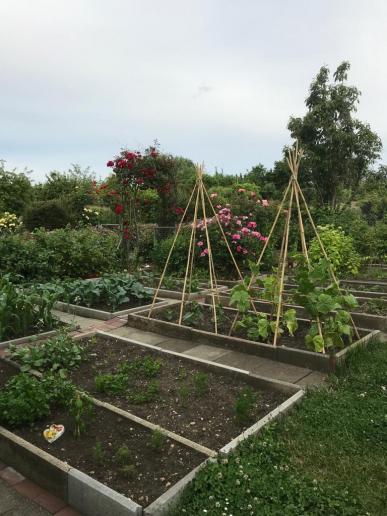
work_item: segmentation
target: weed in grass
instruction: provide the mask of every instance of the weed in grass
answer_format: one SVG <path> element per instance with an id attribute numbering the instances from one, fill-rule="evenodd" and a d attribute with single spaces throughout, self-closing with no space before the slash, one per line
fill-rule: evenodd
<path id="1" fill-rule="evenodd" d="M 92 449 L 92 456 L 94 461 L 99 465 L 103 464 L 105 460 L 106 455 L 102 447 L 102 443 L 100 441 L 96 441 L 96 442 Z"/>
<path id="2" fill-rule="evenodd" d="M 183 366 L 179 366 L 177 375 L 177 379 L 180 381 L 184 380 L 187 376 L 187 372 L 185 368 Z"/>
<path id="3" fill-rule="evenodd" d="M 159 430 L 157 429 L 152 432 L 150 443 L 151 447 L 156 451 L 160 452 L 164 446 L 166 441 L 166 436 Z"/>
<path id="4" fill-rule="evenodd" d="M 240 425 L 246 424 L 252 420 L 254 406 L 256 401 L 257 395 L 250 386 L 248 386 L 243 388 L 236 399 L 234 407 L 235 417 L 236 422 Z"/>
<path id="5" fill-rule="evenodd" d="M 208 391 L 208 375 L 202 372 L 194 373 L 193 380 L 195 392 L 198 397 L 203 397 Z"/>

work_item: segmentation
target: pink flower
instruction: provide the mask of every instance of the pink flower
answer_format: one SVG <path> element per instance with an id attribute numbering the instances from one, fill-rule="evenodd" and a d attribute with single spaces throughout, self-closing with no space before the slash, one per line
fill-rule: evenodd
<path id="1" fill-rule="evenodd" d="M 260 240 L 265 242 L 266 240 L 267 242 L 268 237 L 262 236 L 260 236 Z"/>
<path id="2" fill-rule="evenodd" d="M 203 241 L 198 241 L 197 244 L 197 246 L 202 247 L 204 245 Z"/>
<path id="3" fill-rule="evenodd" d="M 251 237 L 252 236 L 256 238 L 260 238 L 261 236 L 260 232 L 256 231 L 252 231 L 251 233 Z"/>
<path id="4" fill-rule="evenodd" d="M 248 221 L 247 227 L 251 229 L 255 229 L 257 226 L 256 222 L 252 221 L 250 221 L 249 223 Z"/>
<path id="5" fill-rule="evenodd" d="M 243 227 L 241 230 L 242 234 L 245 235 L 249 234 L 250 232 L 250 231 L 247 227 Z"/>
<path id="6" fill-rule="evenodd" d="M 236 248 L 237 252 L 242 252 L 242 246 L 238 245 Z"/>
<path id="7" fill-rule="evenodd" d="M 237 219 L 236 222 L 237 225 L 241 226 L 242 224 L 241 220 Z"/>
<path id="8" fill-rule="evenodd" d="M 217 197 L 217 193 L 211 193 L 210 196 L 211 199 L 213 199 Z"/>
<path id="9" fill-rule="evenodd" d="M 256 195 L 256 192 L 250 192 L 250 196 L 252 197 L 256 197 L 257 193 Z"/>
<path id="10" fill-rule="evenodd" d="M 248 254 L 248 251 L 245 247 L 243 250 L 243 254 L 245 255 Z"/>
<path id="11" fill-rule="evenodd" d="M 239 240 L 241 239 L 241 235 L 237 233 L 236 233 L 232 235 L 232 239 L 235 240 Z"/>
<path id="12" fill-rule="evenodd" d="M 239 188 L 238 191 L 238 193 L 243 193 L 247 190 L 243 188 Z"/>
<path id="13" fill-rule="evenodd" d="M 269 204 L 268 200 L 264 199 L 262 199 L 262 206 L 266 207 L 270 205 Z"/>
<path id="14" fill-rule="evenodd" d="M 203 257 L 207 255 L 208 255 L 208 250 L 206 247 L 200 254 L 201 257 Z"/>
<path id="15" fill-rule="evenodd" d="M 216 209 L 220 210 L 222 207 L 219 203 L 217 206 L 216 204 Z"/>

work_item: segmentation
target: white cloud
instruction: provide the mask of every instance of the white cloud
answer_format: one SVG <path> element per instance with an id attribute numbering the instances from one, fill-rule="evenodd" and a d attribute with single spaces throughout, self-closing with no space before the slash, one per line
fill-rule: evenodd
<path id="1" fill-rule="evenodd" d="M 269 166 L 280 157 L 282 147 L 289 141 L 286 125 L 290 115 L 302 115 L 309 84 L 321 65 L 326 64 L 333 70 L 344 58 L 353 63 L 349 78 L 363 93 L 359 113 L 386 142 L 387 124 L 384 116 L 387 74 L 383 66 L 387 45 L 384 35 L 387 5 L 383 0 L 343 0 L 287 1 L 175 0 L 113 0 L 109 2 L 101 0 L 1 0 L 0 7 L 2 29 L 0 33 L 0 139 L 1 143 L 0 155 L 12 165 L 32 167 L 38 179 L 51 169 L 62 169 L 74 162 L 92 166 L 99 173 L 105 174 L 105 162 L 122 146 L 146 146 L 157 137 L 166 151 L 205 161 L 209 170 L 216 166 L 228 172 L 239 172 L 260 161 Z"/>

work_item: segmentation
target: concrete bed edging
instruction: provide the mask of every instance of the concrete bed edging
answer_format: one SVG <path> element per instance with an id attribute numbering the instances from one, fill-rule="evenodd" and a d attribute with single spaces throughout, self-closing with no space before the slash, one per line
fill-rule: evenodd
<path id="1" fill-rule="evenodd" d="M 90 308 L 87 307 L 59 301 L 54 304 L 54 309 L 62 311 L 70 314 L 102 320 L 110 320 L 114 318 L 126 315 L 130 313 L 134 313 L 137 311 L 145 309 L 150 309 L 152 305 L 149 303 L 145 305 L 142 305 L 135 307 L 129 309 L 112 312 Z M 169 301 L 158 299 L 154 306 L 154 307 L 158 307 L 167 305 Z"/>
<path id="2" fill-rule="evenodd" d="M 105 331 L 97 330 L 94 334 L 102 336 L 111 340 L 115 340 L 145 348 L 158 353 L 162 356 L 170 356 L 181 359 L 188 362 L 195 363 L 212 372 L 218 372 L 226 374 L 230 374 L 245 382 L 260 388 L 275 390 L 287 394 L 293 394 L 299 391 L 300 387 L 295 384 L 280 380 L 273 379 L 252 373 L 250 371 L 237 368 L 224 364 L 189 355 L 187 354 L 165 349 L 156 345 L 144 343 L 128 337 L 119 336 Z"/>
<path id="3" fill-rule="evenodd" d="M 351 315 L 356 325 L 364 329 L 386 331 L 387 329 L 387 317 L 371 314 L 359 312 L 351 312 Z M 298 317 L 307 319 L 307 314 L 305 310 L 302 306 L 288 303 L 284 303 L 284 308 L 288 309 L 294 308 Z M 256 299 L 254 303 L 257 309 L 265 312 L 272 304 L 268 301 Z M 223 306 L 229 307 L 229 295 L 224 295 L 220 297 L 220 301 Z M 207 295 L 206 297 L 205 302 L 210 301 Z M 369 298 L 361 298 L 364 299 L 369 300 Z"/>
<path id="4" fill-rule="evenodd" d="M 130 516 L 135 515 L 160 516 L 174 504 L 178 501 L 184 489 L 195 477 L 198 472 L 210 461 L 216 460 L 216 453 L 211 455 L 145 508 L 130 499 L 108 487 L 77 469 L 72 467 L 19 437 L 4 428 L 0 427 L 0 458 L 16 468 L 37 483 L 52 491 L 86 516 L 104 516 L 109 513 L 118 516 Z M 210 366 L 223 371 L 266 382 L 279 385 L 280 390 L 284 389 L 293 393 L 289 398 L 222 448 L 219 453 L 224 454 L 230 453 L 242 441 L 250 436 L 255 434 L 272 421 L 281 416 L 301 399 L 304 394 L 303 389 L 298 386 L 284 382 L 264 378 L 239 369 L 178 353 L 110 334 L 96 331 L 87 333 L 90 335 L 97 334 L 135 344 L 172 356 L 178 356 L 188 360 Z M 114 406 L 117 414 L 134 416 L 133 421 L 141 419 Z M 109 404 L 92 399 L 107 410 L 111 410 Z M 79 334 L 76 339 L 85 337 Z M 161 428 L 150 423 L 151 427 Z M 142 421 L 135 421 L 142 425 Z"/>
<path id="5" fill-rule="evenodd" d="M 135 314 L 128 314 L 128 326 L 147 331 L 151 331 L 174 338 L 182 338 L 200 344 L 210 345 L 248 353 L 278 361 L 323 372 L 331 372 L 335 370 L 338 355 L 341 362 L 345 360 L 345 356 L 349 349 L 356 345 L 361 345 L 381 333 L 379 330 L 373 330 L 340 352 L 332 355 L 326 354 L 320 354 L 312 351 L 282 346 L 275 347 L 270 344 L 256 342 L 233 336 L 213 333 L 170 322 L 159 320 L 152 317 L 148 318 L 148 311 L 142 311 Z M 162 311 L 164 306 L 153 311 L 156 313 Z M 367 329 L 358 328 L 359 330 L 368 332 Z M 237 311 L 234 308 L 229 310 Z"/>

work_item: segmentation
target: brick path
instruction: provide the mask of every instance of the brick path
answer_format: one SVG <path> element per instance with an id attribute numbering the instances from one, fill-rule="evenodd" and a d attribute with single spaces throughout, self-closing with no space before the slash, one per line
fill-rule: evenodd
<path id="1" fill-rule="evenodd" d="M 63 501 L 29 480 L 12 468 L 0 462 L 0 515 L 15 516 L 43 516 L 47 515 L 66 516 L 82 516 L 70 507 Z"/>

